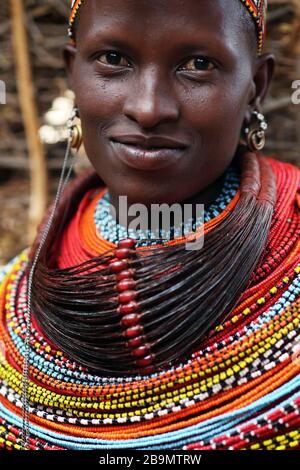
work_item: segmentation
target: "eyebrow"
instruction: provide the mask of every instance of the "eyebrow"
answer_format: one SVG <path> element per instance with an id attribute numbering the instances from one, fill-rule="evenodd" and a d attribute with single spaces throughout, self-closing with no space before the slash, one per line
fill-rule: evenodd
<path id="1" fill-rule="evenodd" d="M 219 36 L 219 38 L 214 32 L 208 31 L 210 32 L 205 31 L 199 38 L 199 31 L 197 35 L 189 32 L 190 38 L 189 40 L 185 34 L 184 40 L 176 45 L 173 41 L 172 46 L 178 55 L 188 55 L 200 49 L 205 53 L 212 54 L 218 53 L 228 60 L 233 60 L 236 56 L 236 47 L 232 44 L 226 45 L 223 37 Z M 127 50 L 130 55 L 136 55 L 139 46 L 135 44 L 131 44 L 126 36 L 118 37 L 118 33 L 114 32 L 112 33 L 104 29 L 103 30 L 99 30 L 94 33 L 90 33 L 90 37 L 86 37 L 82 47 L 84 53 L 89 54 L 101 44 L 107 44 L 107 47 L 112 47 L 123 51 Z"/>
<path id="2" fill-rule="evenodd" d="M 107 33 L 107 34 L 102 32 L 98 32 L 93 35 L 91 39 L 87 38 L 85 38 L 84 44 L 83 46 L 83 50 L 88 49 L 93 49 L 98 47 L 99 43 L 104 43 L 108 44 L 113 47 L 120 49 L 126 49 L 132 51 L 130 52 L 135 52 L 135 48 L 130 44 L 130 42 L 123 38 L 122 39 L 117 37 L 117 36 Z"/>

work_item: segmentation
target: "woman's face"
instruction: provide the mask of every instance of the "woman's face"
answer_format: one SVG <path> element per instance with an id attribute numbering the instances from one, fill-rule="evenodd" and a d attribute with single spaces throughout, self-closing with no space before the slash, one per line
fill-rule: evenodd
<path id="1" fill-rule="evenodd" d="M 68 47 L 65 55 L 70 78 L 82 122 L 84 143 L 88 158 L 113 195 L 127 195 L 129 202 L 152 203 L 171 203 L 187 199 L 203 190 L 219 178 L 231 162 L 237 147 L 242 126 L 254 102 L 259 103 L 265 94 L 272 71 L 272 57 L 256 59 L 253 49 L 254 34 L 241 19 L 241 8 L 238 1 L 226 0 L 154 0 L 86 0 L 80 10 L 76 33 L 76 49 Z M 161 147 L 153 151 L 149 147 Z"/>

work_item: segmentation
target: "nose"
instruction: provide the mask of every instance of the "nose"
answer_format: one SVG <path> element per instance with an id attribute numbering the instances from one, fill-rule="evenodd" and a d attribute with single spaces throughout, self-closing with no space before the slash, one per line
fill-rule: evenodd
<path id="1" fill-rule="evenodd" d="M 139 75 L 132 83 L 132 88 L 124 104 L 124 114 L 129 118 L 135 121 L 143 128 L 152 128 L 162 122 L 169 121 L 176 121 L 179 116 L 179 105 L 175 97 L 172 92 L 172 88 L 167 80 L 157 70 L 149 69 Z"/>

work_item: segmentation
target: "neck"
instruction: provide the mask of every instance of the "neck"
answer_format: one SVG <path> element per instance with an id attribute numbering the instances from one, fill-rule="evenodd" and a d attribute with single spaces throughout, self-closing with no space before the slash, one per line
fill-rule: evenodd
<path id="1" fill-rule="evenodd" d="M 184 213 L 184 209 L 188 204 L 193 214 L 197 214 L 197 206 L 204 205 L 205 209 L 213 204 L 223 188 L 228 168 L 226 168 L 222 175 L 213 182 L 213 183 L 182 201 L 173 201 L 181 206 L 182 215 Z M 108 193 L 109 201 L 115 212 L 116 216 L 116 222 L 125 225 L 123 220 L 127 220 L 127 227 L 137 216 L 124 215 L 124 205 L 121 204 L 120 196 L 115 194 L 108 188 Z M 151 221 L 153 215 L 153 211 L 149 210 L 147 211 L 148 217 L 148 226 L 152 227 Z M 127 197 L 126 207 L 129 208 L 131 205 L 139 203 L 139 201 L 131 200 Z M 150 202 L 147 206 L 148 210 L 152 207 Z M 162 202 L 159 204 L 163 204 L 163 200 Z"/>

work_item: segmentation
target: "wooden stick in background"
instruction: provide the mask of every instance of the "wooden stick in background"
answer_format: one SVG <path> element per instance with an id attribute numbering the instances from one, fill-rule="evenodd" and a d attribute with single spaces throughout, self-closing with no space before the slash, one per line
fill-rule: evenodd
<path id="1" fill-rule="evenodd" d="M 35 236 L 37 226 L 40 222 L 45 211 L 47 203 L 48 183 L 47 170 L 43 147 L 39 137 L 39 128 L 38 115 L 34 97 L 35 93 L 33 83 L 31 70 L 27 36 L 25 27 L 26 21 L 23 4 L 23 0 L 10 0 L 11 4 L 12 26 L 12 36 L 13 40 L 17 83 L 19 99 L 26 136 L 29 157 L 30 179 L 30 196 L 28 241 L 31 242 Z"/>

